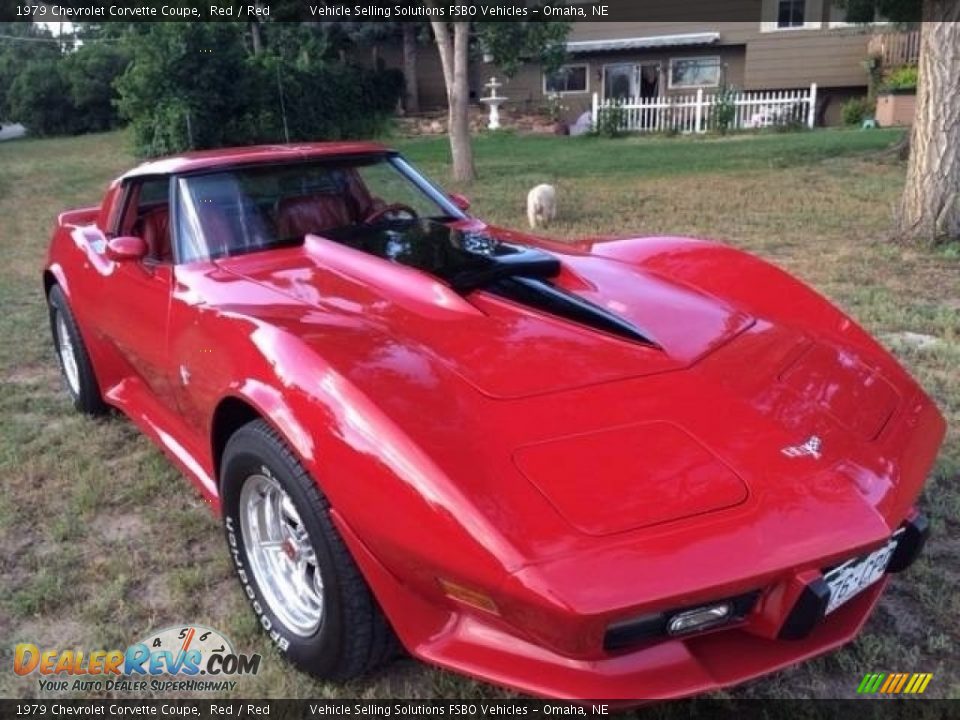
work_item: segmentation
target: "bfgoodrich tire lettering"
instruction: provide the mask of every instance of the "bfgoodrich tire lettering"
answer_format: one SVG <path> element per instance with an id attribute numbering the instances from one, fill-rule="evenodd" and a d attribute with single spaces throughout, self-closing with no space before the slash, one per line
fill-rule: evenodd
<path id="1" fill-rule="evenodd" d="M 221 463 L 221 491 L 224 528 L 233 566 L 259 623 L 278 647 L 298 667 L 322 679 L 346 680 L 371 670 L 393 655 L 397 648 L 395 637 L 330 518 L 328 501 L 278 433 L 261 419 L 243 426 L 228 441 Z M 255 566 L 251 556 L 257 549 L 247 547 L 243 530 L 243 508 L 241 500 L 245 483 L 264 481 L 279 486 L 293 505 L 307 535 L 316 559 L 316 567 L 322 576 L 322 613 L 315 629 L 308 626 L 292 627 L 284 622 L 282 609 L 278 613 L 275 590 L 271 601 L 271 588 L 261 586 L 256 573 L 263 577 L 263 565 Z"/>
<path id="2" fill-rule="evenodd" d="M 49 316 L 55 349 L 64 383 L 74 405 L 80 411 L 90 415 L 99 415 L 105 413 L 108 409 L 102 398 L 89 356 L 77 324 L 70 309 L 65 295 L 59 286 L 53 285 L 48 296 Z"/>

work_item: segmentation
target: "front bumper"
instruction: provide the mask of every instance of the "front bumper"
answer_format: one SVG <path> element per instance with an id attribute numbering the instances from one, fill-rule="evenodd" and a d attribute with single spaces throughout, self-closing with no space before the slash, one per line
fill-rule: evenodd
<path id="1" fill-rule="evenodd" d="M 885 577 L 824 618 L 822 610 L 827 605 L 819 598 L 812 612 L 805 606 L 811 593 L 807 589 L 824 581 L 819 571 L 804 570 L 764 590 L 758 603 L 741 624 L 685 637 L 667 638 L 631 650 L 588 657 L 572 657 L 512 631 L 500 618 L 463 608 L 440 608 L 409 591 L 381 566 L 344 524 L 339 527 L 368 579 L 379 588 L 378 597 L 407 649 L 420 659 L 487 681 L 539 696 L 576 700 L 619 700 L 626 704 L 696 695 L 745 682 L 839 648 L 854 638 L 867 620 L 888 581 Z M 888 568 L 900 572 L 917 558 L 929 531 L 925 517 L 915 514 L 905 522 L 905 531 Z M 790 618 L 798 612 L 813 619 L 802 632 L 795 632 L 790 640 L 782 632 Z"/>
<path id="2" fill-rule="evenodd" d="M 442 636 L 412 649 L 420 658 L 475 677 L 536 695 L 560 699 L 641 701 L 670 699 L 695 695 L 739 684 L 836 649 L 853 639 L 868 618 L 886 583 L 885 578 L 836 611 L 804 638 L 790 641 L 760 637 L 740 628 L 711 632 L 683 639 L 671 639 L 634 652 L 610 656 L 597 660 L 575 660 L 555 653 L 480 622 L 478 618 L 464 615 Z"/>

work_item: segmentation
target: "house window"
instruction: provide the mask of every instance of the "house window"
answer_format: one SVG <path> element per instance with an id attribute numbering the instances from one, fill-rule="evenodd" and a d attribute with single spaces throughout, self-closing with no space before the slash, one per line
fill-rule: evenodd
<path id="1" fill-rule="evenodd" d="M 778 0 L 777 23 L 777 27 L 780 29 L 800 27 L 804 27 L 805 23 L 805 10 L 806 0 Z"/>
<path id="2" fill-rule="evenodd" d="M 701 57 L 699 58 L 674 58 L 670 60 L 669 84 L 670 88 L 685 88 L 714 87 L 720 85 L 722 70 L 721 57 Z"/>
<path id="3" fill-rule="evenodd" d="M 544 75 L 544 93 L 580 93 L 588 91 L 588 65 L 565 65 L 553 73 Z"/>

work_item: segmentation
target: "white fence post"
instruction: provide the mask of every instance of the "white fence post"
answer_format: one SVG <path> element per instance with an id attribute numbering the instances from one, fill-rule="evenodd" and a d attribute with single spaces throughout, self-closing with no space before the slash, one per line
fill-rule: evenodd
<path id="1" fill-rule="evenodd" d="M 599 102 L 598 93 L 594 92 L 592 96 L 592 126 L 595 131 L 598 125 L 599 115 Z"/>
<path id="2" fill-rule="evenodd" d="M 817 87 L 817 83 L 811 83 L 810 89 L 808 123 L 808 128 L 812 129 L 815 127 L 816 115 Z"/>
<path id="3" fill-rule="evenodd" d="M 698 88 L 696 97 L 695 120 L 694 132 L 699 133 L 703 132 L 702 122 L 703 122 L 703 88 Z"/>

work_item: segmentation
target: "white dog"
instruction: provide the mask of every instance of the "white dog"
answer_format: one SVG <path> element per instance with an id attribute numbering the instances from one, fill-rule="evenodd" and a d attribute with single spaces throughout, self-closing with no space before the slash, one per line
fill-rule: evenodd
<path id="1" fill-rule="evenodd" d="M 540 184 L 529 191 L 527 199 L 527 215 L 529 223 L 531 229 L 547 225 L 555 219 L 557 214 L 556 193 L 554 186 L 546 184 Z"/>

